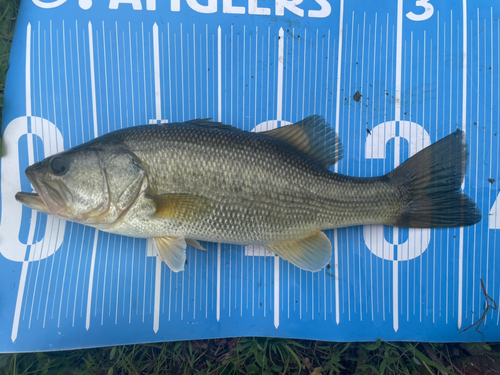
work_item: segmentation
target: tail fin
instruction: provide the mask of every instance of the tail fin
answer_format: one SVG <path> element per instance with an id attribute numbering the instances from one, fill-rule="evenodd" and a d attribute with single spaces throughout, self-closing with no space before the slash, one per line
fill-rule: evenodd
<path id="1" fill-rule="evenodd" d="M 400 186 L 404 203 L 403 213 L 391 225 L 413 228 L 439 228 L 460 227 L 473 225 L 480 221 L 482 216 L 478 206 L 470 197 L 460 192 L 460 188 L 467 168 L 468 151 L 463 132 L 459 130 L 424 149 L 409 159 L 387 175 L 388 180 Z"/>

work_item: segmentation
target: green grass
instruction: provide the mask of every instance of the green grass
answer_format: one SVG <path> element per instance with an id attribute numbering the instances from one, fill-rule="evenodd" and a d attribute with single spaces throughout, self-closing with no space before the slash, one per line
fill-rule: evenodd
<path id="1" fill-rule="evenodd" d="M 12 354 L 0 354 L 0 374 L 136 374 L 343 374 L 500 374 L 500 345 L 473 344 L 388 343 L 379 341 L 372 343 L 334 343 L 304 340 L 261 338 L 233 338 L 227 339 L 188 341 L 124 346 L 44 353 Z M 0 0 L 0 122 L 2 113 L 6 74 L 8 67 L 8 59 L 19 2 L 15 0 Z"/>
<path id="2" fill-rule="evenodd" d="M 492 348 L 486 344 L 472 344 L 466 345 L 454 344 L 388 343 L 379 341 L 372 343 L 334 343 L 304 340 L 261 338 L 235 338 L 229 339 L 201 340 L 139 345 L 121 346 L 59 352 L 0 355 L 0 374 L 186 374 L 352 374 L 485 374 L 500 374 L 500 344 Z"/>
<path id="3" fill-rule="evenodd" d="M 13 35 L 15 23 L 19 7 L 20 0 L 0 0 L 0 109 L 0 122 L 1 124 L 4 102 L 4 94 L 7 70 L 8 70 L 8 62 Z"/>

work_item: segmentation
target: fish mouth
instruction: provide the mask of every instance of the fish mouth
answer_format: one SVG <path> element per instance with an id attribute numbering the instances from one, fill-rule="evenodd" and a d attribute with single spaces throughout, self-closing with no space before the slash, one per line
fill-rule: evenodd
<path id="1" fill-rule="evenodd" d="M 40 181 L 36 176 L 33 170 L 29 167 L 25 172 L 27 177 L 35 189 L 37 191 L 32 193 L 18 192 L 15 197 L 17 201 L 31 208 L 44 213 L 55 215 L 60 215 L 66 208 L 66 198 L 64 193 L 59 189 L 54 188 L 48 183 Z M 57 180 L 52 182 L 57 184 Z"/>
<path id="2" fill-rule="evenodd" d="M 28 207 L 44 213 L 50 214 L 50 211 L 45 203 L 37 193 L 31 193 L 19 192 L 15 195 L 15 199 L 19 202 Z"/>

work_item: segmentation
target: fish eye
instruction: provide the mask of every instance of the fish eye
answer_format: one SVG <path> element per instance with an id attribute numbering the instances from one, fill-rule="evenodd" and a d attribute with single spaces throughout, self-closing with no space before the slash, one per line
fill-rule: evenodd
<path id="1" fill-rule="evenodd" d="M 50 162 L 50 167 L 52 171 L 55 175 L 61 175 L 65 174 L 68 170 L 69 168 L 69 164 L 66 158 L 65 158 L 61 156 L 55 156 Z"/>

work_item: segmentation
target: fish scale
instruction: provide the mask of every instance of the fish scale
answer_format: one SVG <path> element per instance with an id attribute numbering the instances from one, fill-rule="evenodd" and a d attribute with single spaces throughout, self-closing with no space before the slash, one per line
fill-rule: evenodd
<path id="1" fill-rule="evenodd" d="M 214 201 L 214 212 L 204 220 L 185 226 L 185 236 L 211 241 L 250 244 L 262 244 L 303 237 L 316 230 L 375 220 L 379 214 L 395 204 L 393 189 L 387 184 L 380 182 L 373 186 L 374 181 L 367 185 L 363 180 L 343 178 L 323 168 L 305 154 L 278 140 L 257 134 L 191 125 L 156 126 L 153 130 L 140 130 L 124 132 L 124 142 L 146 165 L 151 186 L 157 194 L 183 193 L 206 197 Z M 362 211 L 352 211 L 353 198 L 358 199 Z M 359 197 L 369 197 L 364 201 L 360 201 Z"/>

